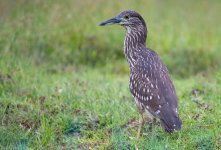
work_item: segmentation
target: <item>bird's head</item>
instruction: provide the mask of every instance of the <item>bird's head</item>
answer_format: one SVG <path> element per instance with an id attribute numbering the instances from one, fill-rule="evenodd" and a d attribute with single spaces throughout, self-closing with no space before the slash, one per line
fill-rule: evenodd
<path id="1" fill-rule="evenodd" d="M 131 10 L 128 10 L 124 11 L 117 15 L 116 17 L 112 18 L 100 23 L 101 27 L 102 26 L 113 24 L 120 24 L 122 26 L 127 27 L 125 28 L 132 27 L 140 27 L 142 26 L 146 28 L 146 25 L 144 20 L 139 13 L 136 12 Z"/>

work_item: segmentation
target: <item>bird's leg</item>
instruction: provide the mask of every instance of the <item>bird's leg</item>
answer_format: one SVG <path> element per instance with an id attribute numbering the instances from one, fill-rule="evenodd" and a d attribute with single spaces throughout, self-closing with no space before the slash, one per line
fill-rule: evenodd
<path id="1" fill-rule="evenodd" d="M 139 114 L 139 126 L 138 126 L 137 139 L 139 139 L 141 131 L 142 130 L 144 123 L 143 113 L 141 113 Z M 135 148 L 136 150 L 139 150 L 138 146 L 135 144 Z M 141 115 L 140 115 L 141 114 Z M 141 117 L 140 117 L 141 116 Z"/>
<path id="2" fill-rule="evenodd" d="M 157 122 L 157 120 L 154 116 L 151 120 L 152 120 L 150 124 L 149 125 L 149 130 L 151 130 L 152 132 L 153 128 L 153 124 L 154 126 Z"/>
<path id="3" fill-rule="evenodd" d="M 143 113 L 141 113 L 141 118 L 139 114 L 139 124 L 138 128 L 137 139 L 139 139 L 140 135 L 141 132 L 143 127 L 144 123 Z"/>

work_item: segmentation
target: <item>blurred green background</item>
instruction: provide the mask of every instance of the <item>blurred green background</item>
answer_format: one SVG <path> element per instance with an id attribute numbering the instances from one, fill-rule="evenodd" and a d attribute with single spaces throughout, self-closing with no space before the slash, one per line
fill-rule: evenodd
<path id="1" fill-rule="evenodd" d="M 88 0 L 0 0 L 0 118 L 1 122 L 0 131 L 0 141 L 1 149 L 8 148 L 29 149 L 86 149 L 90 148 L 133 149 L 136 143 L 140 144 L 141 149 L 219 149 L 221 144 L 220 129 L 220 121 L 221 108 L 220 104 L 221 64 L 221 21 L 220 17 L 221 11 L 221 2 L 217 0 L 201 0 L 193 1 L 169 0 L 165 1 L 161 0 L 120 1 Z M 137 111 L 128 89 L 129 69 L 123 53 L 123 43 L 125 32 L 123 28 L 117 25 L 100 28 L 99 23 L 114 16 L 120 12 L 127 9 L 136 10 L 142 15 L 148 25 L 148 33 L 147 46 L 153 49 L 158 53 L 170 72 L 174 80 L 180 102 L 181 112 L 184 122 L 183 132 L 172 136 L 164 134 L 157 126 L 155 133 L 145 130 L 150 136 L 143 136 L 138 143 L 134 138 L 136 130 L 120 129 L 131 118 L 137 119 Z"/>
<path id="2" fill-rule="evenodd" d="M 101 28 L 98 24 L 104 20 L 114 16 L 123 10 L 130 9 L 136 10 L 141 13 L 147 23 L 149 32 L 148 35 L 147 45 L 157 51 L 167 65 L 171 73 L 175 75 L 184 77 L 202 72 L 215 67 L 220 66 L 220 45 L 221 39 L 220 15 L 221 5 L 219 1 L 214 0 L 209 2 L 205 1 L 199 1 L 195 2 L 187 1 L 156 1 L 152 0 L 146 1 L 134 1 L 120 2 L 114 1 L 108 2 L 99 0 L 91 1 L 65 0 L 61 2 L 57 0 L 49 0 L 45 1 L 37 0 L 31 1 L 27 0 L 9 1 L 1 1 L 1 15 L 0 48 L 2 56 L 6 55 L 11 57 L 30 58 L 37 63 L 50 63 L 54 65 L 87 65 L 92 66 L 97 65 L 102 66 L 120 60 L 124 60 L 123 50 L 124 30 L 117 26 L 105 28 Z"/>

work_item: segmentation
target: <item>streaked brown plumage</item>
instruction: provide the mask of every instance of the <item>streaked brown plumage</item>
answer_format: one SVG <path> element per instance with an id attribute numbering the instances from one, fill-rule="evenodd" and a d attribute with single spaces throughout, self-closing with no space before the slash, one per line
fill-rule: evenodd
<path id="1" fill-rule="evenodd" d="M 128 10 L 122 12 L 114 18 L 113 18 L 99 24 L 102 25 L 117 23 L 126 28 L 126 35 L 124 43 L 124 52 L 130 67 L 130 90 L 134 98 L 140 113 L 148 112 L 150 114 L 154 117 L 160 119 L 162 128 L 166 132 L 170 132 L 177 131 L 181 128 L 182 122 L 178 114 L 178 105 L 176 92 L 173 84 L 168 73 L 167 68 L 163 64 L 156 52 L 145 46 L 146 41 L 147 31 L 146 25 L 144 19 L 135 11 Z"/>

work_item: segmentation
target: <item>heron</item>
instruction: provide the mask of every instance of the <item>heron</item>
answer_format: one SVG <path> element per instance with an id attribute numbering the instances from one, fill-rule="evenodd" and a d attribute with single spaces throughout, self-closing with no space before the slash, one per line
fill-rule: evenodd
<path id="1" fill-rule="evenodd" d="M 113 18 L 112 18 L 100 23 L 101 27 L 102 26 L 113 24 L 118 24 L 122 26 L 126 29 L 126 34 L 124 42 L 124 53 L 127 60 L 129 64 L 130 72 L 130 79 L 129 88 L 140 114 L 141 114 L 142 118 L 141 122 L 138 129 L 137 137 L 139 137 L 142 128 L 144 123 L 143 114 L 147 112 L 150 116 L 150 118 L 159 118 L 161 126 L 163 130 L 168 133 L 172 133 L 174 131 L 178 131 L 181 129 L 182 121 L 179 116 L 178 109 L 178 99 L 176 93 L 176 91 L 167 69 L 158 55 L 155 51 L 151 49 L 146 47 L 147 29 L 146 23 L 141 15 L 135 11 L 131 10 L 127 10 L 120 13 Z"/>

